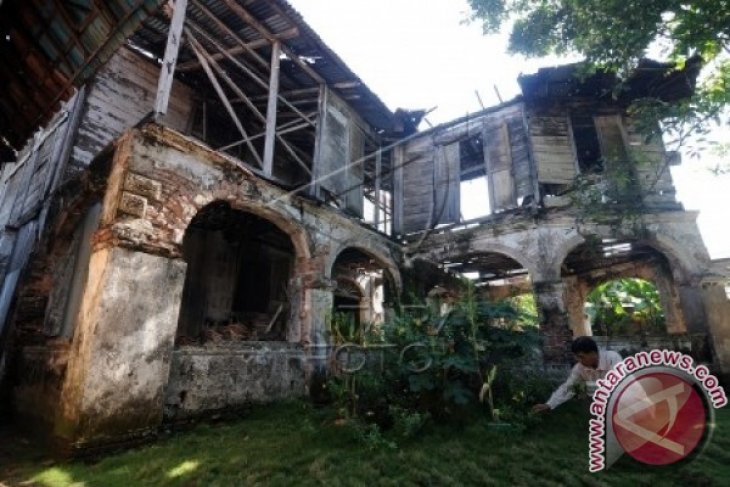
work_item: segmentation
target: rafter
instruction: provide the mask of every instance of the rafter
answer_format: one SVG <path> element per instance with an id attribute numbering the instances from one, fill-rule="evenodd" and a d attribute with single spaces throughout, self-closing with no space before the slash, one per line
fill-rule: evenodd
<path id="1" fill-rule="evenodd" d="M 236 127 L 242 135 L 244 139 L 249 139 L 248 135 L 236 113 L 207 61 L 204 49 L 194 37 L 188 28 L 185 28 L 185 32 L 188 43 L 201 64 L 215 90 L 224 106 L 231 117 Z M 262 160 L 250 140 L 246 144 L 260 167 L 263 166 Z"/>

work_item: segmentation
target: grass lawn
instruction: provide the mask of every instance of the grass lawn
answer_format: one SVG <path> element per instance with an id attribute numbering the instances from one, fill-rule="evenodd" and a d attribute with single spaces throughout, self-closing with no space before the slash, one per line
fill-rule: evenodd
<path id="1" fill-rule="evenodd" d="M 433 426 L 414 439 L 397 441 L 397 448 L 383 444 L 372 450 L 355 440 L 351 428 L 334 424 L 332 410 L 314 408 L 302 402 L 255 408 L 245 419 L 223 424 L 202 424 L 189 431 L 170 434 L 152 445 L 108 456 L 94 462 L 51 463 L 25 453 L 11 460 L 0 455 L 0 485 L 67 486 L 105 486 L 173 485 L 196 486 L 237 485 L 559 485 L 577 486 L 582 485 L 661 486 L 730 485 L 730 408 L 718 411 L 716 428 L 712 442 L 695 462 L 677 466 L 653 468 L 637 464 L 625 457 L 605 473 L 590 474 L 587 469 L 587 414 L 580 404 L 568 404 L 547 415 L 541 423 L 522 433 L 508 433 L 487 430 L 485 422 L 477 421 L 462 428 Z M 1 446 L 7 452 L 8 444 Z"/>

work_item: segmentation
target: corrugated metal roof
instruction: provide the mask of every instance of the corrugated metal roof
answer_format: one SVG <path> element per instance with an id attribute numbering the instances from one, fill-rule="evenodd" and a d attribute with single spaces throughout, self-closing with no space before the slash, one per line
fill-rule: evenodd
<path id="1" fill-rule="evenodd" d="M 165 0 L 111 0 L 103 2 L 92 0 L 77 0 L 73 2 L 6 0 L 0 7 L 0 60 L 8 69 L 0 70 L 0 135 L 17 148 L 57 109 L 59 102 L 69 97 L 73 88 L 86 82 L 120 45 L 131 36 L 131 42 L 159 57 L 163 56 L 169 22 L 159 7 Z M 393 129 L 393 115 L 385 105 L 320 38 L 304 21 L 301 15 L 284 0 L 235 0 L 272 34 L 276 35 L 296 29 L 297 36 L 281 36 L 290 52 L 304 61 L 353 107 L 366 121 L 377 129 L 388 131 Z M 261 40 L 261 33 L 245 22 L 222 0 L 190 0 L 188 8 L 188 17 L 214 35 L 217 41 L 228 46 L 235 45 L 234 41 L 196 6 L 196 2 L 209 10 L 245 42 Z M 281 59 L 282 89 L 316 88 L 318 84 L 290 59 Z M 202 73 L 181 73 L 181 78 L 194 86 L 206 84 Z M 271 46 L 263 43 L 257 50 L 261 57 L 268 59 Z M 193 56 L 184 49 L 180 53 L 180 62 L 193 60 Z"/>
<path id="2" fill-rule="evenodd" d="M 73 2 L 49 1 L 5 0 L 0 7 L 0 62 L 4 68 L 0 70 L 0 137 L 5 138 L 14 148 L 19 148 L 36 129 L 48 121 L 50 117 L 73 92 L 73 88 L 86 82 L 123 42 L 138 29 L 142 22 L 161 5 L 163 0 L 109 0 L 102 2 L 91 0 L 77 0 Z"/>

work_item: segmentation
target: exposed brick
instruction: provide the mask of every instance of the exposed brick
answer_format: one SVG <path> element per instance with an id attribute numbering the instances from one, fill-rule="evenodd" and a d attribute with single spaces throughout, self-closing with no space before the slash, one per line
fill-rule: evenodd
<path id="1" fill-rule="evenodd" d="M 121 200 L 119 204 L 119 211 L 141 218 L 144 218 L 147 205 L 147 199 L 141 196 L 124 191 L 122 194 Z"/>
<path id="2" fill-rule="evenodd" d="M 127 191 L 154 200 L 160 200 L 162 189 L 162 184 L 158 181 L 133 173 L 128 173 L 125 179 L 124 188 Z"/>

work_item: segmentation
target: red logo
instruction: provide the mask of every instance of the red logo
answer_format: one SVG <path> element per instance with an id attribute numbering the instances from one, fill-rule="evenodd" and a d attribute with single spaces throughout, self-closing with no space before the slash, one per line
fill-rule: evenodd
<path id="1" fill-rule="evenodd" d="M 620 394 L 613 409 L 612 420 L 616 438 L 623 449 L 636 460 L 646 464 L 663 465 L 674 463 L 690 455 L 698 446 L 703 436 L 707 422 L 707 412 L 700 395 L 691 384 L 680 377 L 669 373 L 651 373 L 642 376 L 627 385 Z"/>

